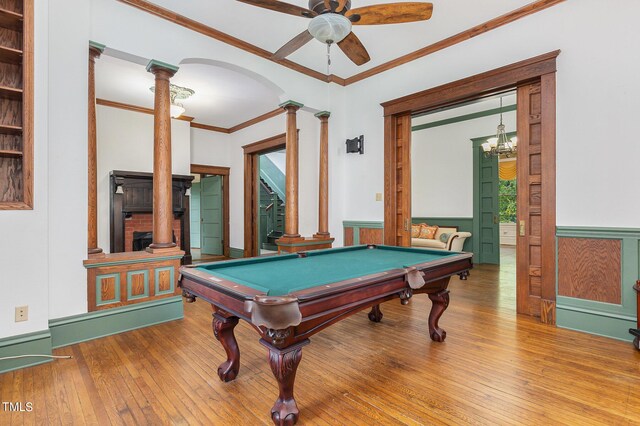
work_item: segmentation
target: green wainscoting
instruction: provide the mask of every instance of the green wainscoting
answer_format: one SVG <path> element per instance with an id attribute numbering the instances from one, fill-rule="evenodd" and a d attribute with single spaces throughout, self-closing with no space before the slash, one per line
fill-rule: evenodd
<path id="1" fill-rule="evenodd" d="M 384 221 L 343 221 L 343 234 L 344 232 L 344 228 L 353 228 L 353 245 L 360 245 L 360 228 L 369 229 L 384 229 Z"/>
<path id="2" fill-rule="evenodd" d="M 56 348 L 123 332 L 183 318 L 183 304 L 181 295 L 168 298 L 83 314 L 57 319 L 49 321 L 52 347 Z"/>
<path id="3" fill-rule="evenodd" d="M 464 252 L 473 252 L 473 221 L 473 217 L 412 217 L 412 224 L 425 223 L 436 225 L 443 227 L 457 227 L 459 232 L 471 232 L 472 237 L 466 239 L 463 248 Z M 474 261 L 476 256 L 474 252 Z"/>
<path id="4" fill-rule="evenodd" d="M 48 329 L 43 331 L 31 333 L 0 339 L 0 358 L 13 356 L 30 355 L 52 355 L 51 333 Z M 51 361 L 51 358 L 41 357 L 28 357 L 23 358 L 0 360 L 0 373 L 40 364 Z M 9 400 L 8 396 L 5 400 Z"/>
<path id="5" fill-rule="evenodd" d="M 244 256 L 244 250 L 242 249 L 231 247 L 230 246 L 229 255 L 230 257 L 234 259 L 239 258 L 243 258 Z"/>
<path id="6" fill-rule="evenodd" d="M 628 329 L 636 327 L 637 310 L 636 305 L 636 296 L 633 286 L 640 277 L 640 229 L 630 228 L 571 227 L 570 227 L 558 226 L 556 232 L 556 245 L 559 238 L 569 238 L 612 239 L 621 241 L 621 304 L 614 304 L 557 295 L 556 304 L 556 319 L 558 327 L 567 328 L 627 341 L 631 341 L 633 337 L 628 333 Z"/>

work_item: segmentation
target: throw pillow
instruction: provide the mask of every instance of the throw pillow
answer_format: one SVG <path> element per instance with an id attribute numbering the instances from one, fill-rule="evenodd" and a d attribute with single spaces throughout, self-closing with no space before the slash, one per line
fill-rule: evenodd
<path id="1" fill-rule="evenodd" d="M 411 227 L 411 238 L 418 238 L 420 233 L 420 228 L 422 227 L 418 224 L 413 224 Z"/>
<path id="2" fill-rule="evenodd" d="M 418 238 L 429 239 L 434 239 L 436 233 L 438 229 L 438 226 L 431 226 L 425 225 L 420 227 L 420 233 Z"/>
<path id="3" fill-rule="evenodd" d="M 442 233 L 440 236 L 440 241 L 444 243 L 447 243 L 451 234 L 449 233 Z"/>

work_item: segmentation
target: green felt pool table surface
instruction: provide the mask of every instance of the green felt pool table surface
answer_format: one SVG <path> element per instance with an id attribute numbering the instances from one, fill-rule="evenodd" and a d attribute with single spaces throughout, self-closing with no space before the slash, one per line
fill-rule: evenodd
<path id="1" fill-rule="evenodd" d="M 230 280 L 273 296 L 283 295 L 314 287 L 400 268 L 405 268 L 424 263 L 441 260 L 460 253 L 424 249 L 383 246 L 378 245 L 373 248 L 360 246 L 320 250 L 308 252 L 306 257 L 300 257 L 296 254 L 245 259 L 201 265 L 196 269 L 223 279 Z"/>

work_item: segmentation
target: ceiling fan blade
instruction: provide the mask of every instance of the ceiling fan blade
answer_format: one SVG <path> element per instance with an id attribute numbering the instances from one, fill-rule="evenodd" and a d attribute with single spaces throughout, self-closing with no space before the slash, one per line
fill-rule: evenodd
<path id="1" fill-rule="evenodd" d="M 283 59 L 297 50 L 313 39 L 313 37 L 307 29 L 292 39 L 283 46 L 277 51 L 273 55 L 274 58 L 279 59 Z"/>
<path id="2" fill-rule="evenodd" d="M 255 6 L 279 12 L 293 15 L 297 16 L 301 16 L 309 18 L 313 18 L 318 14 L 308 9 L 287 3 L 282 2 L 277 0 L 236 0 L 238 1 Z"/>
<path id="3" fill-rule="evenodd" d="M 351 20 L 354 25 L 370 25 L 391 24 L 411 22 L 431 19 L 433 8 L 432 3 L 418 2 L 402 2 L 400 3 L 395 3 L 379 4 L 352 9 L 346 12 L 345 16 Z"/>
<path id="4" fill-rule="evenodd" d="M 344 39 L 338 43 L 338 45 L 342 51 L 346 54 L 349 59 L 357 65 L 362 65 L 369 61 L 370 57 L 367 51 L 355 34 L 352 32 Z"/>

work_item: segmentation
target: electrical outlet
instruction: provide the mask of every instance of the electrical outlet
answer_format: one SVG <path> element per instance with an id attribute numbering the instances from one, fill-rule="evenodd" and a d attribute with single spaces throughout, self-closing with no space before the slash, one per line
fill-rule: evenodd
<path id="1" fill-rule="evenodd" d="M 28 306 L 20 306 L 15 308 L 15 322 L 20 322 L 29 320 L 28 319 Z"/>
<path id="2" fill-rule="evenodd" d="M 376 193 L 376 201 L 382 201 L 382 193 Z"/>

